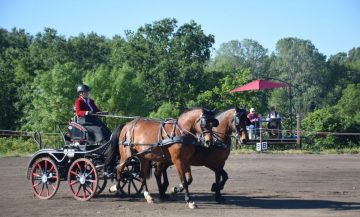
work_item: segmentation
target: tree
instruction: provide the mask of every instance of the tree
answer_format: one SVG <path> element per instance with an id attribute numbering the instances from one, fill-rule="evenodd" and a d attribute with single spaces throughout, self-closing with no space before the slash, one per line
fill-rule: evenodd
<path id="1" fill-rule="evenodd" d="M 39 73 L 32 85 L 32 92 L 35 96 L 30 104 L 29 104 L 24 108 L 26 116 L 23 117 L 24 121 L 23 129 L 32 130 L 39 130 L 48 132 L 54 129 L 54 126 L 58 123 L 65 123 L 73 114 L 74 101 L 77 97 L 75 89 L 76 90 L 77 85 L 81 83 L 81 74 L 74 63 L 63 64 L 55 65 L 54 69 L 48 72 L 44 71 Z"/>
<path id="2" fill-rule="evenodd" d="M 321 104 L 321 100 L 326 94 L 325 88 L 329 82 L 328 77 L 329 72 L 326 67 L 325 56 L 320 53 L 310 41 L 293 38 L 285 38 L 278 41 L 276 45 L 276 57 L 272 63 L 271 72 L 271 76 L 290 83 L 292 87 L 293 103 L 296 112 L 306 113 L 312 111 Z M 287 99 L 278 99 L 283 101 Z"/>
<path id="3" fill-rule="evenodd" d="M 143 80 L 144 87 L 146 88 L 146 94 L 149 99 L 155 103 L 156 107 L 160 106 L 163 102 L 178 103 L 183 106 L 188 99 L 194 99 L 199 91 L 198 81 L 203 79 L 204 63 L 210 58 L 210 48 L 214 42 L 214 37 L 211 35 L 205 35 L 199 25 L 192 21 L 177 28 L 177 21 L 174 19 L 164 19 L 139 28 L 137 32 L 127 32 L 127 39 L 129 44 L 127 47 L 127 63 L 138 72 Z"/>
<path id="4" fill-rule="evenodd" d="M 91 33 L 86 35 L 82 33 L 75 37 L 70 37 L 68 41 L 69 58 L 79 66 L 80 66 L 85 70 L 94 70 L 102 64 L 108 63 L 111 50 L 110 47 L 110 41 L 103 36 L 100 36 L 95 33 Z"/>
<path id="5" fill-rule="evenodd" d="M 96 71 L 88 74 L 84 80 L 84 81 L 92 87 L 91 95 L 95 100 L 100 108 L 118 115 L 130 115 L 143 116 L 147 115 L 152 108 L 152 104 L 145 99 L 145 92 L 140 78 L 136 76 L 135 70 L 126 65 L 120 68 L 111 68 L 105 65 L 101 65 Z"/>

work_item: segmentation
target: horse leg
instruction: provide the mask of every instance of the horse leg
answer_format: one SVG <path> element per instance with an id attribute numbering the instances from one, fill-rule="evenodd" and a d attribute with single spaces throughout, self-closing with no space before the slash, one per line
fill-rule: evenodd
<path id="1" fill-rule="evenodd" d="M 187 163 L 185 166 L 181 161 L 177 160 L 179 161 L 175 161 L 174 164 L 183 187 L 185 190 L 185 200 L 189 207 L 190 208 L 197 208 L 196 204 L 191 199 L 188 188 L 188 182 L 192 183 L 191 169 L 189 164 Z"/>
<path id="2" fill-rule="evenodd" d="M 154 202 L 153 199 L 150 194 L 146 183 L 146 179 L 150 177 L 151 169 L 150 161 L 147 160 L 139 157 L 140 161 L 140 169 L 141 167 L 140 175 L 141 181 L 143 186 L 145 186 L 144 195 L 145 200 L 146 198 L 147 203 L 151 204 Z"/>
<path id="3" fill-rule="evenodd" d="M 220 186 L 220 180 L 221 178 L 220 173 L 219 171 L 215 171 L 215 184 L 214 182 L 211 188 L 211 191 L 214 192 L 215 192 L 215 201 L 219 203 L 222 201 L 221 192 L 220 194 L 220 189 L 219 184 Z"/>
<path id="4" fill-rule="evenodd" d="M 158 187 L 160 199 L 164 200 L 167 196 L 166 193 L 167 187 L 168 189 L 169 183 L 167 173 L 167 168 L 170 166 L 162 163 L 157 163 L 155 168 L 155 172 L 154 173 Z M 162 181 L 162 176 L 163 178 L 163 184 Z"/>
<path id="5" fill-rule="evenodd" d="M 215 201 L 219 203 L 221 203 L 225 200 L 222 196 L 221 194 L 221 190 L 223 189 L 226 182 L 228 178 L 228 176 L 225 170 L 224 169 L 220 169 L 222 170 L 220 171 L 215 172 L 216 179 L 216 183 L 214 183 L 212 187 L 212 191 L 215 192 Z"/>
<path id="6" fill-rule="evenodd" d="M 109 189 L 109 192 L 113 193 L 118 191 L 118 189 L 122 188 L 120 187 L 121 183 L 121 175 L 126 165 L 126 163 L 128 159 L 128 158 L 125 160 L 120 160 L 119 164 L 116 169 L 116 177 L 117 181 L 118 181 L 116 185 L 112 185 Z"/>
<path id="7" fill-rule="evenodd" d="M 220 181 L 219 189 L 222 190 L 223 190 L 225 184 L 228 179 L 228 175 L 226 171 L 223 169 L 222 169 L 220 173 L 221 173 L 222 179 L 221 183 Z"/>

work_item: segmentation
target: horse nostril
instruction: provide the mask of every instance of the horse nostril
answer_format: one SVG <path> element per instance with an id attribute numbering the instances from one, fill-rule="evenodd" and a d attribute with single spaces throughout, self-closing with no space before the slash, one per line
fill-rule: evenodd
<path id="1" fill-rule="evenodd" d="M 248 140 L 244 139 L 240 142 L 242 142 L 242 144 L 247 144 L 247 141 Z"/>

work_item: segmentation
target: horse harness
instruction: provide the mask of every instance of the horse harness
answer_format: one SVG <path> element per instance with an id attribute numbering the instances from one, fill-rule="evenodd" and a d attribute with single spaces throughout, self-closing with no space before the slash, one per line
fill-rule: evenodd
<path id="1" fill-rule="evenodd" d="M 127 129 L 125 136 L 120 144 L 126 146 L 130 147 L 130 148 L 138 145 L 143 146 L 148 146 L 148 148 L 140 152 L 136 153 L 135 154 L 131 148 L 132 155 L 143 155 L 148 153 L 152 153 L 153 149 L 159 147 L 162 153 L 162 157 L 167 160 L 166 156 L 164 152 L 164 148 L 176 143 L 180 143 L 198 146 L 201 144 L 201 137 L 199 137 L 186 130 L 182 129 L 182 128 L 178 123 L 178 119 L 169 119 L 164 121 L 160 121 L 160 125 L 157 138 L 157 143 L 153 144 L 136 144 L 133 142 L 134 138 L 134 129 L 137 123 L 140 119 L 139 119 L 132 125 L 131 129 Z M 166 125 L 172 125 L 172 129 L 171 132 L 167 132 Z M 180 135 L 176 135 L 177 128 L 180 132 Z M 127 141 L 127 135 L 129 135 L 129 141 Z M 200 117 L 199 122 L 204 118 Z M 184 131 L 187 131 L 188 135 L 185 134 Z M 130 132 L 130 134 L 127 133 Z"/>

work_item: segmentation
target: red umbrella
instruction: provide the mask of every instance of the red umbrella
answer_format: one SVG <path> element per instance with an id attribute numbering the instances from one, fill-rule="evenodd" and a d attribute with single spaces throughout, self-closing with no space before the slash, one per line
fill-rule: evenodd
<path id="1" fill-rule="evenodd" d="M 275 88 L 287 87 L 288 85 L 287 83 L 275 82 L 270 81 L 266 80 L 256 80 L 236 88 L 230 91 L 231 92 L 237 92 L 251 90 L 259 90 Z"/>

